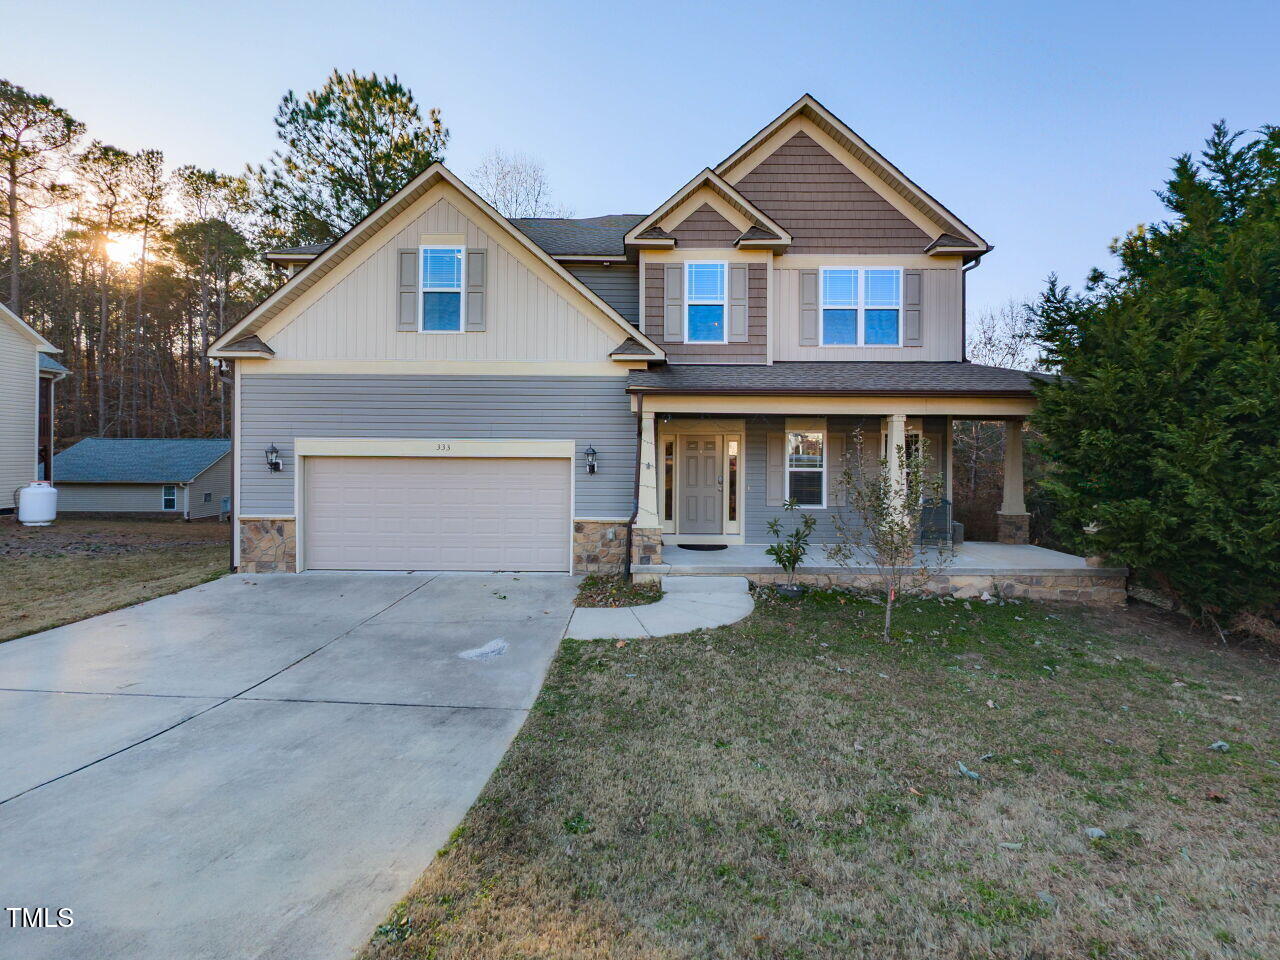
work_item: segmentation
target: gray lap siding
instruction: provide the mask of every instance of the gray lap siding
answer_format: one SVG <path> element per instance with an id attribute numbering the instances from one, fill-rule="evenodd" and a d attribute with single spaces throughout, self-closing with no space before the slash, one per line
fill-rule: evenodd
<path id="1" fill-rule="evenodd" d="M 744 528 L 745 540 L 749 543 L 769 543 L 773 539 L 766 526 L 773 517 L 781 521 L 784 534 L 790 532 L 798 523 L 800 513 L 812 514 L 817 522 L 811 541 L 812 545 L 831 542 L 835 533 L 831 518 L 837 508 L 848 512 L 849 507 L 833 508 L 829 495 L 827 508 L 803 508 L 789 512 L 778 506 L 769 506 L 766 502 L 767 435 L 772 432 L 782 432 L 785 428 L 785 417 L 757 417 L 747 421 L 745 478 L 746 482 Z M 879 444 L 880 417 L 830 417 L 827 421 L 827 432 L 844 434 L 847 450 L 853 447 L 848 435 L 855 429 L 862 429 L 866 445 Z M 945 457 L 943 451 L 945 425 L 942 418 L 925 418 L 923 431 L 931 454 L 938 458 L 938 465 L 945 478 Z M 828 461 L 828 477 L 831 471 L 840 468 Z"/>
<path id="2" fill-rule="evenodd" d="M 621 377 L 483 377 L 311 374 L 254 374 L 240 377 L 240 437 L 241 481 L 239 514 L 249 516 L 294 516 L 294 439 L 298 437 L 510 439 L 575 440 L 575 518 L 628 518 L 633 510 L 637 426 Z M 273 444 L 279 449 L 284 469 L 269 473 L 263 451 Z M 588 476 L 581 452 L 590 445 L 598 452 L 598 473 Z"/>

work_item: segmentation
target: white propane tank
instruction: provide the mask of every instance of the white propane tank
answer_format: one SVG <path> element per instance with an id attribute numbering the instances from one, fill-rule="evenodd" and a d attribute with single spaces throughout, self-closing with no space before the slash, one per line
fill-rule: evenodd
<path id="1" fill-rule="evenodd" d="M 47 481 L 35 481 L 19 489 L 18 520 L 25 525 L 38 526 L 49 525 L 56 518 L 57 490 Z"/>

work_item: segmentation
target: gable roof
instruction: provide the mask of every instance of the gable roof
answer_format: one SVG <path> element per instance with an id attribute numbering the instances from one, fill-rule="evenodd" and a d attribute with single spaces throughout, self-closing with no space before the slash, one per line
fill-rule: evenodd
<path id="1" fill-rule="evenodd" d="M 35 345 L 38 351 L 42 353 L 61 353 L 61 349 L 57 348 L 4 304 L 0 302 L 0 322 L 7 322 L 25 338 Z"/>
<path id="2" fill-rule="evenodd" d="M 259 330 L 328 274 L 348 259 L 365 243 L 436 185 L 446 182 L 484 214 L 510 239 L 541 262 L 627 336 L 636 337 L 658 357 L 664 356 L 661 349 L 536 243 L 529 238 L 442 164 L 437 162 L 429 167 L 304 266 L 245 316 L 242 320 L 220 335 L 208 349 L 208 355 L 234 357 L 232 352 L 222 352 L 230 344 Z"/>
<path id="3" fill-rule="evenodd" d="M 141 439 L 87 438 L 54 456 L 53 473 L 59 483 L 188 483 L 231 451 L 231 441 L 214 439 Z"/>
<path id="4" fill-rule="evenodd" d="M 626 243 L 630 245 L 652 245 L 675 246 L 675 239 L 657 226 L 661 220 L 699 189 L 708 188 L 720 197 L 749 221 L 751 225 L 736 242 L 750 241 L 754 245 L 761 242 L 782 245 L 791 244 L 791 235 L 709 167 L 705 168 L 670 197 L 648 216 L 634 226 L 626 235 Z M 754 230 L 760 231 L 764 236 L 746 236 Z"/>
<path id="5" fill-rule="evenodd" d="M 795 117 L 803 115 L 877 175 L 879 179 L 937 226 L 941 232 L 966 240 L 969 247 L 948 249 L 949 253 L 964 252 L 985 253 L 992 247 L 976 232 L 910 179 L 810 94 L 806 93 L 776 118 L 716 166 L 713 172 L 727 179 L 756 148 Z"/>

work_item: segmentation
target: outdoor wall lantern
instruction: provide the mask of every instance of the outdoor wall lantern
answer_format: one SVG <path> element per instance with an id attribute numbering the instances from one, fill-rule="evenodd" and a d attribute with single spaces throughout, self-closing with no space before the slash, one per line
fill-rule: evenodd
<path id="1" fill-rule="evenodd" d="M 281 470 L 283 465 L 280 459 L 278 448 L 273 444 L 265 450 L 266 461 L 270 472 L 277 472 Z"/>
<path id="2" fill-rule="evenodd" d="M 589 446 L 583 451 L 588 475 L 597 473 L 597 463 L 596 465 L 597 452 L 592 446 Z"/>

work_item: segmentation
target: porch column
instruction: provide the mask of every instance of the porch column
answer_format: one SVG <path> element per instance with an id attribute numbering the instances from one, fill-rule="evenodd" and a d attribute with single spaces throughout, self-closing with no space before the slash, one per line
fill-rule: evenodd
<path id="1" fill-rule="evenodd" d="M 999 542 L 1024 544 L 1029 542 L 1029 515 L 1025 507 L 1023 464 L 1023 419 L 1016 418 L 1005 421 L 1005 447 L 1003 481 L 1003 501 L 997 516 L 997 534 Z"/>
<path id="2" fill-rule="evenodd" d="M 905 450 L 906 440 L 905 424 L 906 414 L 892 414 L 887 417 L 887 471 L 892 483 L 892 489 L 901 490 L 905 481 L 903 474 L 899 450 Z"/>
<path id="3" fill-rule="evenodd" d="M 661 563 L 662 537 L 661 521 L 658 509 L 659 500 L 658 467 L 654 415 L 646 410 L 641 413 L 641 425 L 637 511 L 631 534 L 631 562 L 633 575 L 640 572 L 643 566 Z"/>

